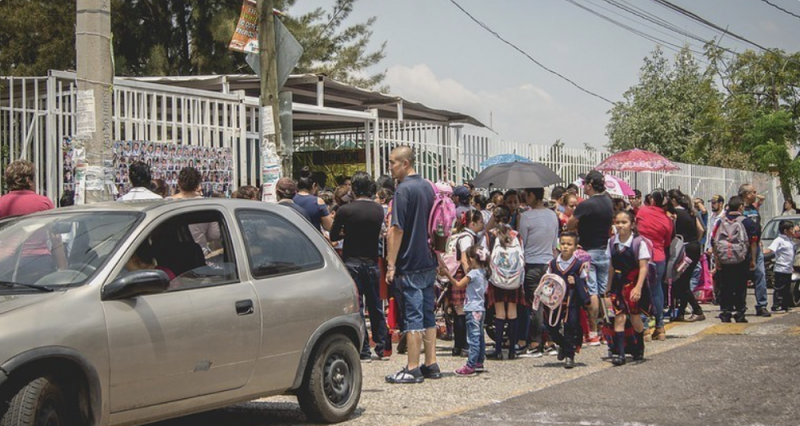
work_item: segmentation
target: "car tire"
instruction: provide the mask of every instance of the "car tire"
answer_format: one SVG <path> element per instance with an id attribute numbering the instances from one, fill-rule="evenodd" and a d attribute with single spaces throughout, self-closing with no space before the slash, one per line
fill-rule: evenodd
<path id="1" fill-rule="evenodd" d="M 38 377 L 21 388 L 8 403 L 7 409 L 0 422 L 0 426 L 73 426 L 77 424 L 74 417 L 70 415 L 70 409 L 64 392 L 60 386 L 49 377 Z"/>
<path id="2" fill-rule="evenodd" d="M 790 285 L 790 302 L 793 307 L 800 307 L 800 281 L 793 281 Z"/>
<path id="3" fill-rule="evenodd" d="M 326 338 L 318 347 L 309 363 L 302 387 L 298 393 L 298 399 L 301 409 L 309 419 L 316 422 L 335 423 L 347 420 L 356 409 L 360 398 L 362 382 L 362 372 L 359 352 L 350 339 L 342 335 L 334 335 Z"/>

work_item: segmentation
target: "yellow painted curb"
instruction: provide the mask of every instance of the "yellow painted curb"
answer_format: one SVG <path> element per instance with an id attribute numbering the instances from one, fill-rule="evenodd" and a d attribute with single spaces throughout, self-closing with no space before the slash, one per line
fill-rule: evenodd
<path id="1" fill-rule="evenodd" d="M 723 323 L 714 325 L 706 329 L 699 333 L 701 335 L 743 335 L 746 329 L 752 326 L 752 324 L 746 323 Z"/>

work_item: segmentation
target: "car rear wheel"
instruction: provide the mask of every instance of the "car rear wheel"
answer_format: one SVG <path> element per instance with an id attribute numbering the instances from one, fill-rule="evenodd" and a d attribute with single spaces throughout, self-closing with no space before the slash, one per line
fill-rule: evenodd
<path id="1" fill-rule="evenodd" d="M 62 388 L 49 377 L 39 377 L 25 385 L 11 400 L 8 405 L 7 410 L 0 421 L 0 426 L 72 426 L 76 424 L 75 419 L 70 415 L 70 411 Z"/>
<path id="2" fill-rule="evenodd" d="M 800 307 L 800 281 L 793 281 L 790 285 L 790 295 L 792 306 L 796 307 Z"/>
<path id="3" fill-rule="evenodd" d="M 301 408 L 308 418 L 313 421 L 332 423 L 340 422 L 349 418 L 356 408 L 360 398 L 362 382 L 362 374 L 359 353 L 350 339 L 341 335 L 335 335 L 327 338 L 321 343 L 309 365 L 302 387 L 298 393 L 298 399 Z"/>

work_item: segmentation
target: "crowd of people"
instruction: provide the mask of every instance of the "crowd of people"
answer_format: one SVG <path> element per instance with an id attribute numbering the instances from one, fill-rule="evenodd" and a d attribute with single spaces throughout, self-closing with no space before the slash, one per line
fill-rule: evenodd
<path id="1" fill-rule="evenodd" d="M 762 249 L 759 205 L 762 200 L 752 185 L 744 183 L 734 197 L 713 196 L 708 210 L 703 199 L 692 199 L 678 189 L 657 189 L 646 195 L 638 191 L 629 198 L 612 198 L 607 194 L 603 174 L 595 170 L 581 176 L 583 187 L 521 188 L 483 192 L 471 186 L 428 182 L 415 171 L 415 153 L 410 147 L 397 147 L 388 158 L 391 175 L 374 178 L 360 171 L 331 191 L 320 187 L 311 171 L 303 168 L 297 180 L 282 177 L 274 187 L 278 204 L 293 210 L 320 231 L 341 256 L 361 295 L 364 326 L 371 325 L 361 348 L 361 360 L 387 359 L 393 350 L 391 324 L 399 328 L 403 339 L 396 350 L 407 354 L 406 366 L 385 379 L 391 383 L 416 383 L 443 377 L 437 361 L 436 338 L 453 339 L 452 355 L 467 358 L 456 374 L 469 377 L 483 371 L 486 360 L 499 361 L 556 354 L 571 369 L 582 346 L 608 345 L 610 360 L 616 365 L 644 358 L 646 341 L 666 339 L 665 322 L 699 322 L 707 319 L 693 290 L 703 278 L 701 265 L 711 264 L 721 322 L 746 322 L 746 282 L 754 282 L 757 316 L 789 311 L 789 289 L 798 230 L 792 221 L 780 221 L 780 235 L 768 248 Z M 9 193 L 0 198 L 0 218 L 54 208 L 50 200 L 32 192 L 35 173 L 31 162 L 15 161 L 5 170 Z M 136 160 L 126 170 L 131 188 L 120 201 L 159 199 L 165 197 L 164 183 L 152 178 L 148 164 Z M 454 220 L 448 231 L 448 253 L 433 248 L 429 222 L 442 197 L 453 202 Z M 188 165 L 178 172 L 176 199 L 202 197 L 202 173 Z M 768 309 L 764 254 L 775 255 L 775 289 L 772 309 Z M 245 186 L 234 191 L 234 198 L 261 200 L 257 187 Z M 487 353 L 486 324 L 490 317 L 495 347 Z M 793 202 L 786 201 L 786 215 L 796 213 Z M 521 273 L 513 274 L 515 256 L 519 256 Z M 440 313 L 451 319 L 443 331 Z M 553 288 L 562 294 L 551 304 Z"/>

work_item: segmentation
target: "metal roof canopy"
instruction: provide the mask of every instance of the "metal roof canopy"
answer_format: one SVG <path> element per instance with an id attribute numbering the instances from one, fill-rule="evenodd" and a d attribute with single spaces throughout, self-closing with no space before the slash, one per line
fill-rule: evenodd
<path id="1" fill-rule="evenodd" d="M 293 94 L 295 130 L 314 130 L 362 127 L 365 120 L 357 113 L 371 114 L 369 110 L 377 110 L 378 118 L 394 119 L 398 120 L 431 121 L 447 124 L 463 123 L 479 127 L 487 127 L 475 118 L 461 113 L 429 107 L 423 104 L 407 100 L 400 97 L 364 89 L 327 78 L 324 74 L 301 74 L 290 76 L 282 91 L 288 91 Z M 152 83 L 225 93 L 243 90 L 247 96 L 257 98 L 260 94 L 260 84 L 258 75 L 230 75 L 139 77 L 116 77 L 126 80 Z"/>

